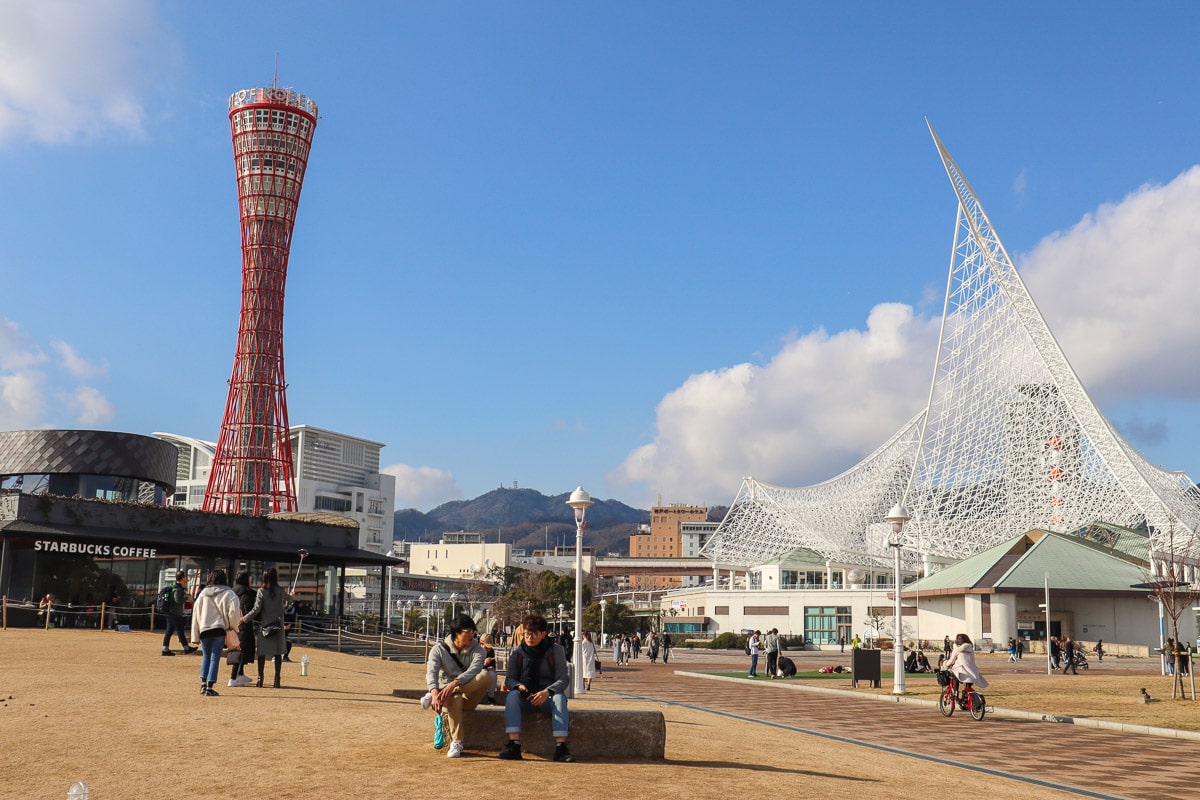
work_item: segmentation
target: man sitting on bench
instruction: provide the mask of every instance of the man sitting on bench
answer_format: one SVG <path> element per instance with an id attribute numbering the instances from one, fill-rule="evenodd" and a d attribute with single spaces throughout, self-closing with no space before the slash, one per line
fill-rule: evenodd
<path id="1" fill-rule="evenodd" d="M 575 760 L 567 746 L 568 725 L 569 721 L 565 691 L 568 685 L 568 675 L 565 652 L 548 634 L 548 622 L 539 615 L 531 614 L 524 618 L 522 625 L 524 631 L 523 642 L 508 658 L 505 687 L 508 691 L 505 707 L 505 728 L 509 741 L 497 756 L 503 760 L 522 760 L 520 737 L 523 714 L 527 712 L 550 713 L 552 718 L 552 733 L 557 743 L 553 757 L 553 761 L 570 762 Z"/>

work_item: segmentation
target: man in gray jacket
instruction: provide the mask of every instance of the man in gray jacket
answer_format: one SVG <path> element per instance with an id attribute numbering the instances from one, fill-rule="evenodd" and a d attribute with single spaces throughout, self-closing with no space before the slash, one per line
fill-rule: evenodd
<path id="1" fill-rule="evenodd" d="M 426 679 L 429 691 L 421 700 L 422 706 L 442 714 L 450 744 L 448 758 L 460 758 L 463 752 L 463 714 L 477 707 L 490 688 L 492 679 L 490 673 L 484 669 L 485 651 L 476 641 L 477 627 L 472 619 L 464 613 L 451 622 L 449 635 L 431 649 L 428 657 Z"/>
<path id="2" fill-rule="evenodd" d="M 778 659 L 780 647 L 780 640 L 777 628 L 773 628 L 765 635 L 766 667 L 767 671 L 771 679 L 775 679 L 778 674 Z"/>

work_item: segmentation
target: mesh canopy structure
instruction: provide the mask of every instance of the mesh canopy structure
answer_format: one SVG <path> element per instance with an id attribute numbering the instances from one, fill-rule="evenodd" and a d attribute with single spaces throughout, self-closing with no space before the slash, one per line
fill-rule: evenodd
<path id="1" fill-rule="evenodd" d="M 1091 400 L 1047 326 L 968 182 L 931 127 L 930 131 L 958 199 L 957 224 L 929 405 L 885 444 L 843 475 L 813 486 L 787 489 L 745 478 L 727 516 L 703 552 L 721 564 L 755 566 L 797 547 L 807 547 L 832 560 L 868 564 L 888 559 L 886 514 L 895 502 L 906 505 L 913 517 L 904 532 L 924 553 L 952 559 L 968 557 L 1035 527 L 1064 533 L 1098 522 L 1149 530 L 1155 549 L 1176 551 L 1181 538 L 1194 543 L 1200 522 L 1200 493 L 1187 475 L 1154 467 L 1121 438 Z"/>

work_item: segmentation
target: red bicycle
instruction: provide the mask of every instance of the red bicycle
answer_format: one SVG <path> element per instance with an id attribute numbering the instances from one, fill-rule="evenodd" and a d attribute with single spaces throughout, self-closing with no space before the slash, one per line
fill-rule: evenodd
<path id="1" fill-rule="evenodd" d="M 973 688 L 966 692 L 965 698 L 959 700 L 959 681 L 951 672 L 944 670 L 939 670 L 936 675 L 940 686 L 944 687 L 938 701 L 939 709 L 944 716 L 948 717 L 952 716 L 957 707 L 967 711 L 971 714 L 972 718 L 978 721 L 983 719 L 986 713 L 986 699 L 983 694 Z"/>

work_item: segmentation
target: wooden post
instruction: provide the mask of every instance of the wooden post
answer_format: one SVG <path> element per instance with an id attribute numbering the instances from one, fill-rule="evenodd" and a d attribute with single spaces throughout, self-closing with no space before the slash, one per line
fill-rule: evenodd
<path id="1" fill-rule="evenodd" d="M 0 597 L 0 617 L 2 617 L 2 629 L 7 630 L 7 596 Z"/>
<path id="2" fill-rule="evenodd" d="M 102 632 L 106 627 L 106 603 L 102 601 L 98 626 Z"/>
<path id="3" fill-rule="evenodd" d="M 384 658 L 384 636 L 385 636 L 382 632 L 380 635 L 380 657 L 382 661 Z"/>

